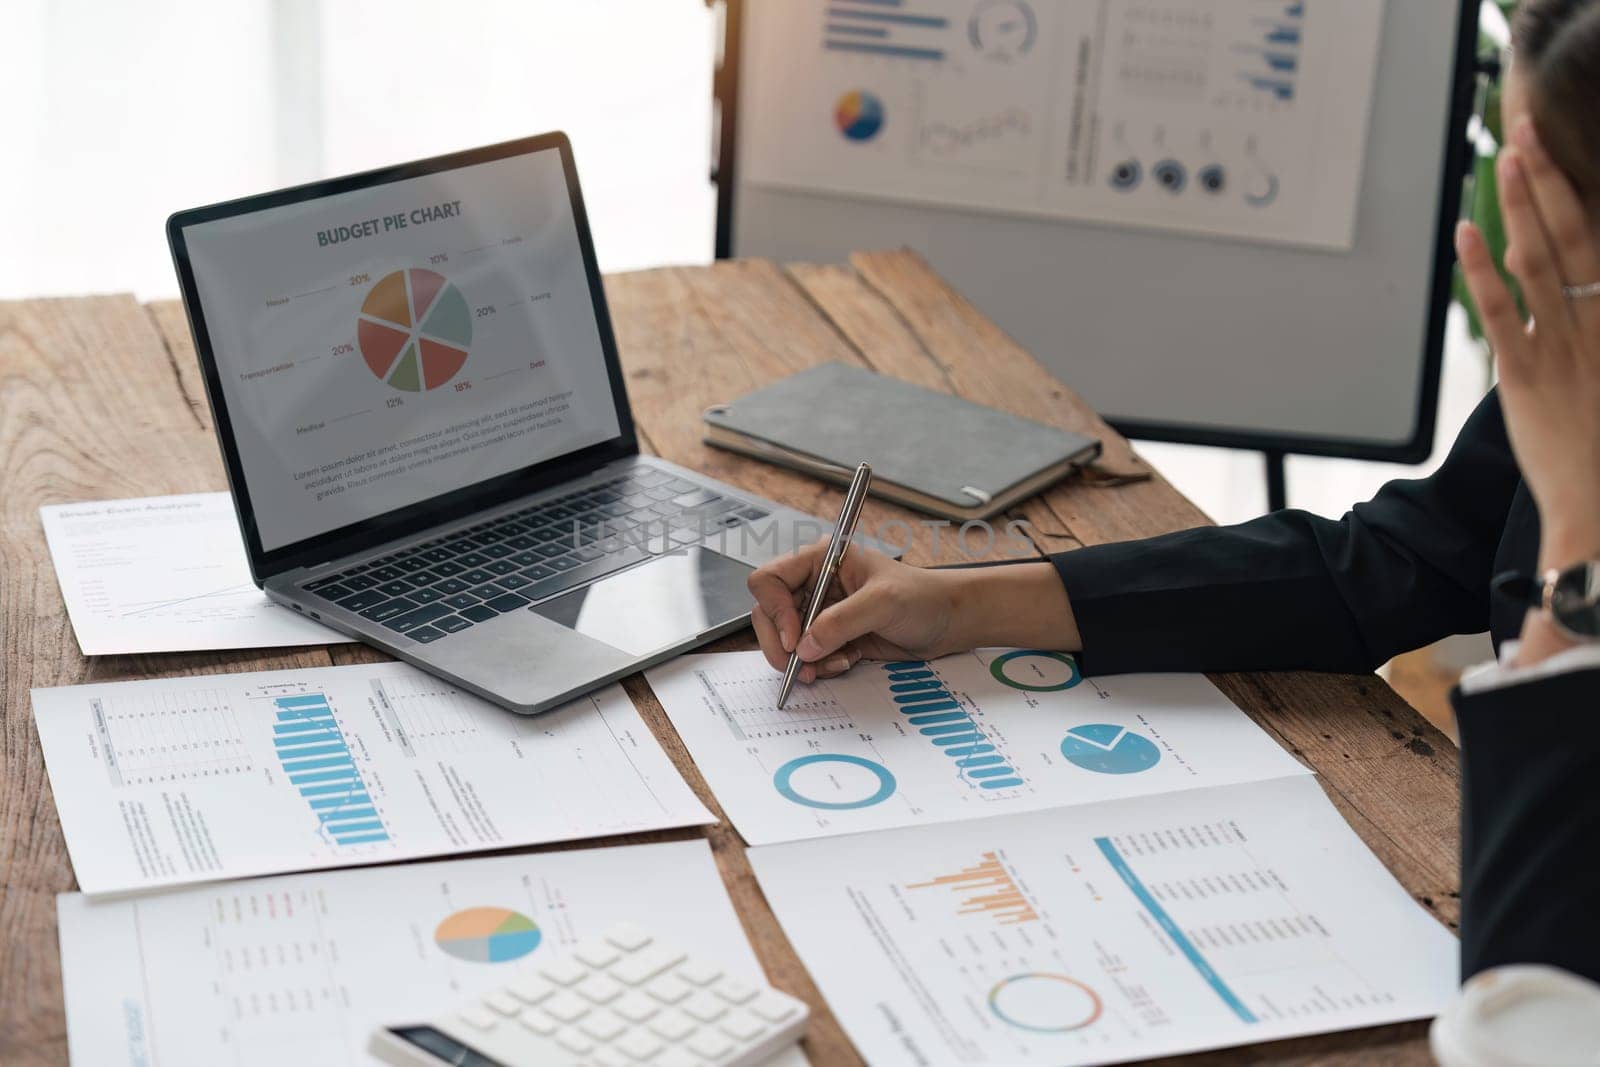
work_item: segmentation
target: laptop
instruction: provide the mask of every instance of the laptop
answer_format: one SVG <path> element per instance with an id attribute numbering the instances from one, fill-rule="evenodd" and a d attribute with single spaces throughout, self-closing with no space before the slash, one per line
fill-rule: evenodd
<path id="1" fill-rule="evenodd" d="M 516 712 L 534 714 L 746 624 L 751 604 L 745 581 L 752 568 L 826 532 L 826 523 L 640 452 L 569 142 L 553 133 L 176 213 L 168 222 L 169 240 L 254 580 L 270 598 Z"/>

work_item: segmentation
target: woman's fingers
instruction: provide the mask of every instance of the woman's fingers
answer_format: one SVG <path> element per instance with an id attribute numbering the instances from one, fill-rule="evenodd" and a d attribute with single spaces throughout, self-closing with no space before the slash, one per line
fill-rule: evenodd
<path id="1" fill-rule="evenodd" d="M 1561 281 L 1569 286 L 1600 282 L 1600 245 L 1590 227 L 1583 204 L 1569 181 L 1544 148 L 1531 121 L 1522 120 L 1512 135 L 1523 162 L 1536 211 L 1543 223 L 1554 251 Z M 1580 322 L 1593 316 L 1588 329 L 1600 328 L 1600 304 L 1592 300 L 1573 310 Z"/>
<path id="2" fill-rule="evenodd" d="M 1517 305 L 1496 268 L 1485 241 L 1476 227 L 1463 221 L 1456 230 L 1456 247 L 1464 278 L 1478 312 L 1479 318 L 1494 350 L 1507 370 L 1520 369 L 1529 342 Z"/>
<path id="3" fill-rule="evenodd" d="M 1535 208 L 1530 184 L 1520 151 L 1512 146 L 1502 152 L 1497 167 L 1501 205 L 1509 240 L 1506 267 L 1519 281 L 1524 298 L 1542 332 L 1562 331 L 1571 321 L 1571 309 L 1562 289 L 1563 284 L 1553 247 Z"/>
<path id="4" fill-rule="evenodd" d="M 800 614 L 796 607 L 796 593 L 811 582 L 815 570 L 817 553 L 813 545 L 766 564 L 754 571 L 747 580 L 747 587 L 756 601 L 752 616 L 762 648 L 770 662 L 774 660 L 774 650 L 769 647 L 769 640 L 782 654 L 773 664 L 781 669 L 800 636 Z M 758 620 L 765 616 L 765 625 Z"/>
<path id="5" fill-rule="evenodd" d="M 801 640 L 798 651 L 802 659 L 809 663 L 822 661 L 851 642 L 874 632 L 887 622 L 893 613 L 893 608 L 882 588 L 869 583 L 853 594 L 831 605 L 821 612 Z"/>

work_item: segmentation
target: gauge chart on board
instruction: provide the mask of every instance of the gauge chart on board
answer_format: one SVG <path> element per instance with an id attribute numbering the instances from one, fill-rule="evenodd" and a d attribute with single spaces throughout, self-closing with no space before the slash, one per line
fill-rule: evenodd
<path id="1" fill-rule="evenodd" d="M 364 361 L 374 375 L 395 389 L 407 392 L 426 392 L 447 384 L 467 364 L 472 336 L 472 311 L 460 289 L 441 274 L 428 269 L 413 268 L 391 272 L 376 281 L 362 303 L 356 338 Z"/>

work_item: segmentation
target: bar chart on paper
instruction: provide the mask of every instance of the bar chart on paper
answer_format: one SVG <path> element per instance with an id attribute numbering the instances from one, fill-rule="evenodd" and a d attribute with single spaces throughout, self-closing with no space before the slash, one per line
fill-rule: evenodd
<path id="1" fill-rule="evenodd" d="M 271 700 L 275 708 L 274 747 L 284 772 L 307 803 L 321 833 L 335 845 L 372 844 L 390 839 L 349 747 L 324 693 L 279 696 Z"/>
<path id="2" fill-rule="evenodd" d="M 933 661 L 864 662 L 845 675 L 797 688 L 788 707 L 776 707 L 779 676 L 758 652 L 688 656 L 648 672 L 649 682 L 738 829 L 752 845 L 1086 803 L 1098 800 L 1305 772 L 1302 767 L 1201 677 L 1173 675 L 1086 679 L 1068 653 L 1024 649 L 982 649 Z"/>

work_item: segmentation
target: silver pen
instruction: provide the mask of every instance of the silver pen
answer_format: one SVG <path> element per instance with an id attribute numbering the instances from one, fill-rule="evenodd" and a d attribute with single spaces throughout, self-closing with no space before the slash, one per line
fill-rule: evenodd
<path id="1" fill-rule="evenodd" d="M 798 651 L 799 640 L 809 631 L 824 603 L 829 589 L 856 529 L 872 478 L 871 466 L 862 462 L 856 470 L 846 494 L 839 518 L 832 535 L 804 617 L 802 629 L 796 640 L 796 650 L 791 653 L 785 670 L 777 703 L 777 708 L 782 709 L 790 695 L 802 664 Z"/>

